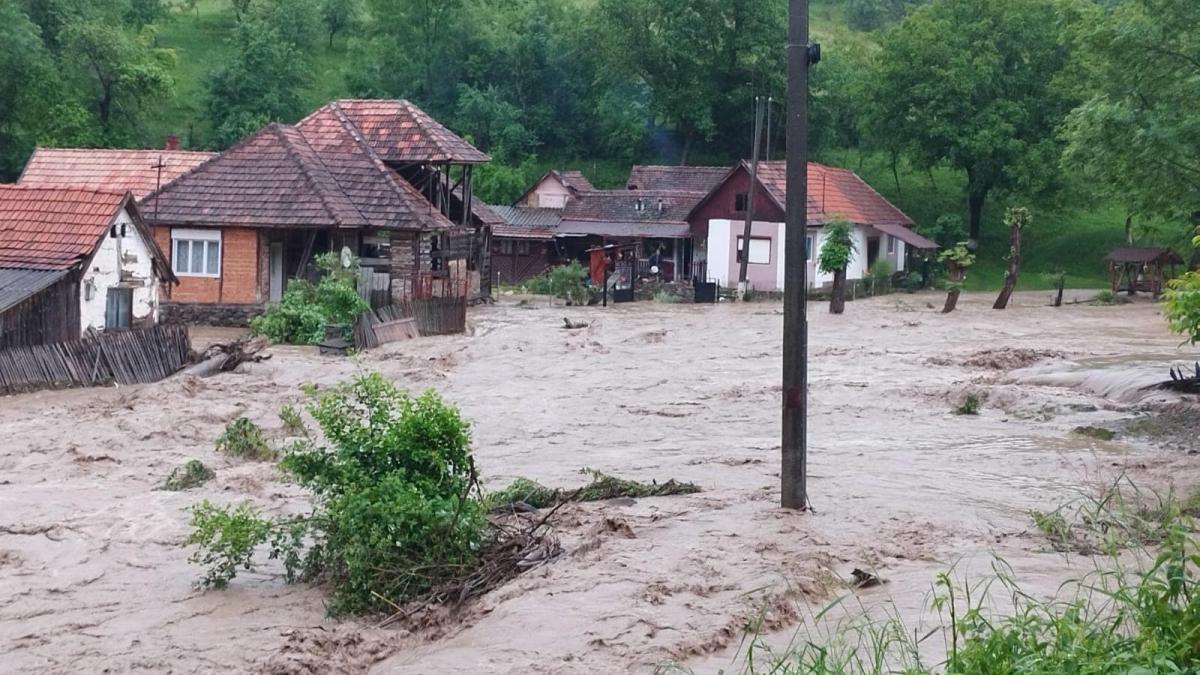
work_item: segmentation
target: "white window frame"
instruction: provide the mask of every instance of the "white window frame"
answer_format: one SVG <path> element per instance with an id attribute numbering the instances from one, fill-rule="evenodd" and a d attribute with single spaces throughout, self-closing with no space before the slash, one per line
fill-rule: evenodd
<path id="1" fill-rule="evenodd" d="M 172 269 L 176 276 L 212 278 L 221 278 L 223 264 L 223 245 L 222 232 L 218 230 L 194 229 L 181 229 L 171 229 L 171 261 Z M 189 252 L 188 261 L 190 266 L 190 250 L 191 242 L 205 242 L 205 252 L 202 272 L 184 271 L 179 269 L 180 256 L 178 254 L 179 242 L 189 242 Z M 215 241 L 217 250 L 216 273 L 208 273 L 209 264 L 208 253 L 210 248 L 206 243 Z"/>
<path id="2" fill-rule="evenodd" d="M 813 251 L 815 247 L 815 236 L 810 234 L 805 237 L 806 245 L 806 262 L 811 262 L 813 259 Z"/>
<path id="3" fill-rule="evenodd" d="M 886 234 L 886 249 L 888 254 L 896 254 L 896 238 L 890 234 Z"/>
<path id="4" fill-rule="evenodd" d="M 749 264 L 754 265 L 770 265 L 772 258 L 773 240 L 769 237 L 755 236 L 751 236 L 750 241 L 750 246 L 747 255 L 749 255 Z M 760 259 L 756 261 L 754 257 L 756 252 L 755 242 L 766 242 L 766 260 Z M 744 244 L 744 237 L 740 235 L 737 238 L 737 252 L 742 252 Z M 757 253 L 762 253 L 761 247 Z M 735 261 L 737 259 L 735 254 Z"/>

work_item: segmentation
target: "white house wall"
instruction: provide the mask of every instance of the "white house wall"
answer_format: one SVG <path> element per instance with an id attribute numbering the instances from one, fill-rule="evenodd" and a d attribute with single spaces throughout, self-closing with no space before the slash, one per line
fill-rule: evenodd
<path id="1" fill-rule="evenodd" d="M 743 223 L 722 219 L 709 220 L 707 255 L 709 275 L 723 286 L 736 285 L 734 236 L 742 232 Z M 782 290 L 784 286 L 784 243 L 786 232 L 786 224 L 754 221 L 754 236 L 762 236 L 767 230 L 771 232 L 773 253 L 776 262 L 773 276 L 774 288 L 767 288 L 761 283 L 752 284 L 757 290 L 770 291 Z M 852 231 L 855 250 L 847 270 L 847 279 L 861 279 L 867 276 L 867 251 L 868 229 L 861 226 L 855 226 Z M 825 228 L 808 228 L 809 235 L 814 237 L 812 252 L 813 260 L 809 268 L 808 282 L 810 287 L 832 284 L 833 274 L 820 272 L 815 263 L 825 239 Z M 896 250 L 899 263 L 895 268 L 902 269 L 904 258 L 904 243 L 896 240 Z M 881 257 L 886 254 L 886 248 L 881 248 Z M 886 246 L 886 240 L 881 238 L 881 246 Z"/>
<path id="2" fill-rule="evenodd" d="M 84 270 L 80 291 L 82 329 L 86 330 L 91 327 L 101 330 L 105 328 L 107 309 L 107 290 L 113 286 L 133 287 L 132 319 L 134 323 L 141 321 L 157 322 L 159 295 L 159 281 L 153 271 L 153 259 L 150 246 L 134 225 L 127 211 L 122 210 L 116 221 L 116 237 L 106 234 L 88 268 Z M 120 236 L 123 225 L 125 236 Z"/>

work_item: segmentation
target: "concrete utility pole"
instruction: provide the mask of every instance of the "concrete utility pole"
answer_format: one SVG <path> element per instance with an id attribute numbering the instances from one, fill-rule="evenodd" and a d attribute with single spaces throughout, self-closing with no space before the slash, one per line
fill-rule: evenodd
<path id="1" fill-rule="evenodd" d="M 738 296 L 740 300 L 745 300 L 748 290 L 748 267 L 754 207 L 754 196 L 758 181 L 757 177 L 764 112 L 762 97 L 755 97 L 755 119 L 750 177 L 750 184 L 745 205 L 746 213 L 742 240 L 738 290 Z"/>
<path id="2" fill-rule="evenodd" d="M 784 508 L 803 510 L 807 508 L 807 344 L 808 330 L 806 314 L 807 286 L 807 149 L 807 102 L 809 66 L 819 60 L 819 45 L 810 47 L 808 43 L 808 0 L 789 0 L 789 21 L 787 51 L 788 77 L 786 135 L 786 178 L 787 186 L 786 209 L 784 330 L 782 385 L 783 389 L 782 432 L 781 503 Z"/>

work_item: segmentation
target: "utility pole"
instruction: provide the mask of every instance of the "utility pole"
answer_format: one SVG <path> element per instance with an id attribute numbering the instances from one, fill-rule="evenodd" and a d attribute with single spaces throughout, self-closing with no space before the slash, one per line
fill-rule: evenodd
<path id="1" fill-rule="evenodd" d="M 807 200 L 808 126 L 807 119 L 808 69 L 820 59 L 820 46 L 808 44 L 808 0 L 789 0 L 789 17 L 787 51 L 788 75 L 786 134 L 786 208 L 784 330 L 782 387 L 783 391 L 782 432 L 781 503 L 784 508 L 803 510 L 807 508 L 807 350 L 808 329 L 806 313 L 807 293 Z"/>
<path id="2" fill-rule="evenodd" d="M 749 188 L 747 193 L 745 222 L 742 240 L 738 290 L 739 299 L 745 299 L 748 291 L 748 266 L 754 208 L 754 196 L 757 186 L 757 178 L 764 110 L 762 97 L 755 97 L 755 121 L 753 137 L 752 159 Z"/>

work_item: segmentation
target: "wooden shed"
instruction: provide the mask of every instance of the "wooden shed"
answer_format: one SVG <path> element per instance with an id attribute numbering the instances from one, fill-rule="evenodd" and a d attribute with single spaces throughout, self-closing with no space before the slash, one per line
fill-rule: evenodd
<path id="1" fill-rule="evenodd" d="M 1167 280 L 1175 276 L 1175 267 L 1184 262 L 1176 252 L 1167 248 L 1145 247 L 1123 247 L 1115 250 L 1106 257 L 1109 268 L 1112 292 L 1126 291 L 1131 295 L 1139 292 L 1148 292 L 1157 298 L 1161 293 Z"/>

